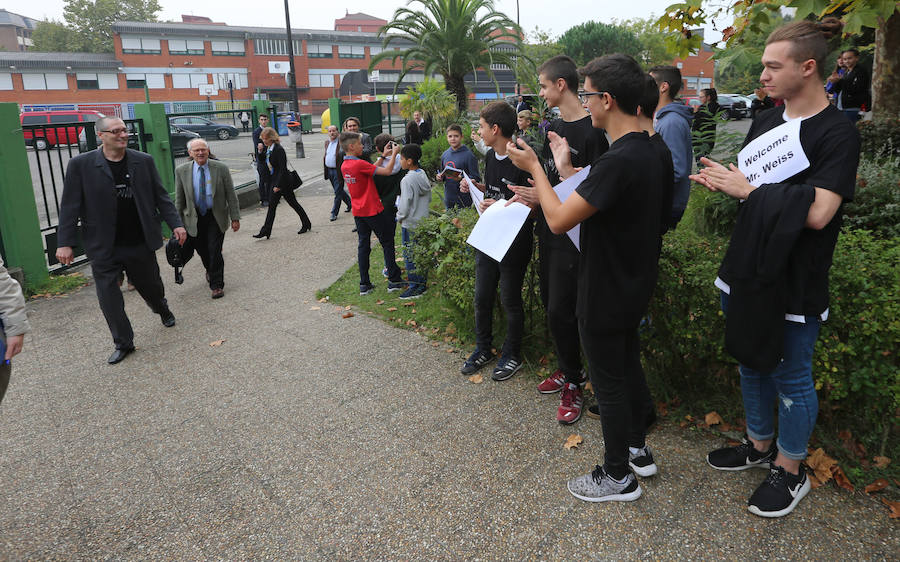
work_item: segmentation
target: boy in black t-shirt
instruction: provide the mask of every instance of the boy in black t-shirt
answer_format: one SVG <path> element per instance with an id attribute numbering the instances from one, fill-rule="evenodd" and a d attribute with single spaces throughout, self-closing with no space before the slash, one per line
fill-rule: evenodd
<path id="1" fill-rule="evenodd" d="M 784 314 L 781 359 L 770 373 L 749 367 L 741 360 L 740 375 L 748 438 L 741 445 L 710 451 L 706 461 L 715 469 L 732 471 L 755 467 L 770 469 L 769 475 L 748 500 L 748 510 L 763 517 L 781 517 L 791 512 L 812 487 L 800 463 L 807 455 L 808 442 L 816 422 L 818 403 L 812 373 L 812 359 L 820 323 L 828 317 L 828 274 L 841 223 L 843 201 L 853 199 L 860 144 L 858 132 L 828 100 L 822 86 L 824 63 L 830 49 L 819 23 L 801 20 L 774 30 L 767 40 L 762 62 L 761 82 L 768 96 L 784 99 L 784 106 L 758 114 L 749 131 L 744 145 L 790 120 L 801 119 L 799 143 L 809 162 L 808 167 L 779 183 L 752 184 L 733 163 L 727 168 L 706 158 L 700 160 L 705 167 L 691 178 L 713 191 L 720 191 L 743 201 L 731 243 L 715 283 L 722 292 L 723 310 L 727 313 L 745 309 L 748 282 L 763 286 L 774 273 L 766 261 L 759 265 L 765 274 L 745 279 L 735 274 L 741 266 L 730 259 L 733 253 L 764 256 L 765 233 L 757 238 L 760 223 L 770 223 L 768 215 L 757 222 L 742 219 L 756 208 L 754 203 L 782 194 L 783 208 L 762 207 L 763 213 L 786 213 L 795 193 L 810 192 L 802 209 L 805 220 L 789 253 L 780 280 L 785 288 L 784 305 L 772 310 L 777 321 Z M 777 443 L 773 411 L 776 402 L 778 409 Z M 747 247 L 748 240 L 759 240 L 758 247 Z M 736 244 L 745 244 L 735 253 Z"/>
<path id="2" fill-rule="evenodd" d="M 560 424 L 574 424 L 582 416 L 583 400 L 582 389 L 587 379 L 582 367 L 576 307 L 579 252 L 567 234 L 552 234 L 542 213 L 537 213 L 536 228 L 539 246 L 541 296 L 557 354 L 558 367 L 552 375 L 537 385 L 539 392 L 546 394 L 561 392 L 556 418 Z M 547 60 L 538 68 L 540 89 L 539 94 L 551 108 L 558 106 L 561 118 L 551 121 L 548 130 L 566 139 L 570 149 L 572 166 L 585 167 L 609 148 L 604 132 L 593 127 L 590 116 L 584 108 L 577 95 L 579 81 L 577 67 L 571 58 L 560 55 Z M 548 137 L 543 146 L 541 154 L 549 181 L 554 186 L 562 182 L 553 160 Z M 533 204 L 538 204 L 535 193 Z"/>
<path id="3" fill-rule="evenodd" d="M 590 473 L 570 480 L 567 487 L 574 496 L 592 502 L 637 500 L 642 492 L 632 470 L 651 475 L 657 470 L 645 441 L 646 425 L 652 404 L 640 360 L 638 329 L 656 282 L 662 200 L 663 165 L 646 132 L 642 131 L 635 112 L 645 84 L 644 72 L 633 58 L 618 54 L 595 59 L 579 71 L 585 76 L 583 102 L 591 114 L 594 127 L 604 129 L 612 141 L 609 150 L 594 161 L 589 175 L 562 204 L 532 152 L 509 146 L 510 158 L 519 166 L 532 173 L 546 222 L 553 233 L 564 233 L 581 222 L 579 277 L 576 309 L 583 348 L 589 362 L 591 382 L 598 399 L 606 451 L 604 463 Z M 551 148 L 561 176 L 573 173 L 566 140 L 551 134 Z"/>
<path id="4" fill-rule="evenodd" d="M 475 326 L 477 346 L 460 370 L 463 375 L 471 375 L 488 363 L 493 358 L 492 345 L 492 319 L 495 295 L 499 283 L 501 302 L 507 318 L 506 337 L 499 360 L 491 377 L 496 381 L 508 380 L 522 367 L 521 344 L 524 327 L 524 310 L 522 296 L 522 285 L 533 247 L 533 220 L 529 218 L 524 223 L 502 261 L 498 261 L 475 249 Z M 475 183 L 474 188 L 484 191 L 483 210 L 501 199 L 511 200 L 515 195 L 508 185 L 527 185 L 528 174 L 515 166 L 507 156 L 507 146 L 515 130 L 517 116 L 513 108 L 501 100 L 483 107 L 480 116 L 480 134 L 489 149 L 485 157 L 484 184 Z M 460 191 L 466 193 L 471 188 L 464 179 L 460 184 Z"/>

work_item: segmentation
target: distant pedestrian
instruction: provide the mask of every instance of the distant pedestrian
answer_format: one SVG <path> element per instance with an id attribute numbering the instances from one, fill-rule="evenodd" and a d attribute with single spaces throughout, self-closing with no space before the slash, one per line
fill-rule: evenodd
<path id="1" fill-rule="evenodd" d="M 167 305 L 155 251 L 162 246 L 161 219 L 167 222 L 179 244 L 186 242 L 187 234 L 177 211 L 164 186 L 151 156 L 128 148 L 128 131 L 123 121 L 116 117 L 102 117 L 95 125 L 102 144 L 100 148 L 74 157 L 68 162 L 59 214 L 57 260 L 65 266 L 74 261 L 73 247 L 82 241 L 90 261 L 99 303 L 114 340 L 115 348 L 107 363 L 116 364 L 134 351 L 133 330 L 125 311 L 124 302 L 118 283 L 123 270 L 152 311 L 159 315 L 164 327 L 175 326 L 175 317 Z M 82 232 L 79 238 L 77 227 L 80 219 Z"/>
<path id="2" fill-rule="evenodd" d="M 758 86 L 755 90 L 755 98 L 751 104 L 751 118 L 755 119 L 759 112 L 776 107 L 775 106 L 775 102 L 772 98 L 768 96 L 764 88 Z"/>
<path id="3" fill-rule="evenodd" d="M 717 101 L 717 92 L 715 88 L 707 88 L 699 90 L 698 95 L 701 104 L 694 109 L 694 116 L 691 123 L 693 152 L 695 160 L 699 164 L 700 157 L 708 157 L 714 148 L 716 140 L 716 130 L 719 117 L 720 106 Z"/>
<path id="4" fill-rule="evenodd" d="M 10 381 L 11 371 L 11 365 L 10 360 L 23 349 L 24 334 L 30 330 L 25 308 L 25 303 L 22 289 L 18 282 L 10 276 L 1 259 L 0 260 L 0 340 L 2 353 L 0 353 L 0 401 L 1 403 Z"/>
<path id="5" fill-rule="evenodd" d="M 861 111 L 871 110 L 870 76 L 868 71 L 858 64 L 859 58 L 859 52 L 856 48 L 845 50 L 842 54 L 843 61 L 846 72 L 839 78 L 829 78 L 837 97 L 837 108 L 843 111 L 850 121 L 854 123 L 859 120 Z"/>
<path id="6" fill-rule="evenodd" d="M 196 249 L 206 270 L 212 299 L 224 297 L 224 263 L 222 249 L 225 233 L 229 226 L 236 233 L 240 227 L 240 208 L 229 169 L 226 164 L 210 159 L 209 147 L 204 139 L 192 139 L 187 145 L 192 160 L 181 165 L 175 170 L 176 182 L 176 205 L 188 234 L 185 249 L 189 252 Z"/>
<path id="7" fill-rule="evenodd" d="M 522 111 L 528 110 L 530 109 L 528 105 L 525 101 L 523 96 L 519 95 L 515 109 L 517 114 Z"/>
<path id="8" fill-rule="evenodd" d="M 266 147 L 260 137 L 262 130 L 268 126 L 268 116 L 262 113 L 257 120 L 259 124 L 253 131 L 253 154 L 257 169 L 257 177 L 260 206 L 266 207 L 270 198 L 271 188 L 269 183 L 270 177 L 265 161 Z"/>
<path id="9" fill-rule="evenodd" d="M 328 138 L 325 142 L 325 152 L 323 158 L 324 178 L 330 182 L 334 191 L 334 201 L 330 215 L 330 221 L 337 220 L 339 210 L 342 202 L 346 204 L 345 212 L 350 212 L 351 208 L 350 196 L 345 190 L 344 180 L 340 170 L 345 156 L 340 144 L 338 128 L 334 125 L 330 125 L 327 130 L 328 132 Z"/>
<path id="10" fill-rule="evenodd" d="M 240 113 L 239 120 L 242 122 L 243 132 L 249 132 L 249 127 L 250 117 L 246 111 Z"/>
<path id="11" fill-rule="evenodd" d="M 423 142 L 431 138 L 432 132 L 432 126 L 430 118 L 425 118 L 423 114 L 419 111 L 415 111 L 413 114 L 413 120 L 416 124 L 419 130 L 420 135 Z"/>
<path id="12" fill-rule="evenodd" d="M 406 126 L 404 140 L 404 144 L 413 144 L 422 145 L 422 136 L 419 130 L 418 124 L 414 121 L 409 121 Z"/>

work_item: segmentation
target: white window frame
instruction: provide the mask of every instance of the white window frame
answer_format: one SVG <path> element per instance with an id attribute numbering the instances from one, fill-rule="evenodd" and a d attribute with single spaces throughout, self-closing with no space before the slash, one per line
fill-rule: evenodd
<path id="1" fill-rule="evenodd" d="M 45 82 L 47 90 L 68 90 L 69 88 L 67 76 L 65 73 L 45 73 Z"/>
<path id="2" fill-rule="evenodd" d="M 0 74 L 0 90 L 13 90 L 12 73 L 6 72 Z"/>

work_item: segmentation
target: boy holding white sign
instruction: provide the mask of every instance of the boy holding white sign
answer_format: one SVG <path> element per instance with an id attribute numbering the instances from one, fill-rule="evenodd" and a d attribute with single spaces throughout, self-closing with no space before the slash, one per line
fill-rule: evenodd
<path id="1" fill-rule="evenodd" d="M 744 313 L 755 294 L 748 287 L 778 286 L 777 299 L 770 299 L 772 311 L 751 310 L 751 319 L 763 312 L 773 312 L 780 337 L 767 348 L 759 347 L 759 355 L 775 354 L 770 367 L 755 366 L 757 356 L 739 356 L 741 382 L 748 438 L 741 445 L 710 451 L 706 461 L 715 469 L 732 471 L 755 467 L 770 469 L 769 475 L 747 501 L 750 512 L 767 518 L 788 515 L 810 490 L 810 482 L 801 466 L 817 416 L 818 404 L 812 373 L 812 358 L 820 323 L 828 317 L 828 274 L 841 223 L 843 201 L 853 198 L 860 145 L 858 133 L 838 109 L 830 105 L 822 86 L 824 63 L 829 51 L 821 23 L 798 21 L 775 30 L 766 41 L 761 81 L 768 96 L 784 99 L 784 106 L 759 114 L 749 130 L 738 166 L 725 167 L 704 157 L 701 161 L 705 168 L 691 178 L 713 191 L 720 191 L 743 201 L 731 243 L 716 280 L 726 315 L 726 343 L 730 353 L 758 334 L 752 322 L 735 323 L 735 312 Z M 785 264 L 775 283 L 770 280 L 772 241 L 782 242 L 759 227 L 782 223 L 785 215 L 798 211 L 791 203 L 798 194 L 806 196 L 793 246 L 779 250 L 786 253 Z M 742 263 L 758 257 L 766 259 L 756 275 L 746 276 Z M 773 202 L 773 193 L 786 203 L 779 208 L 759 208 L 760 202 Z M 779 435 L 776 440 L 773 407 L 777 401 Z M 738 330 L 746 339 L 729 340 L 729 330 Z M 757 239 L 756 248 L 747 243 Z"/>
<path id="2" fill-rule="evenodd" d="M 663 164 L 635 113 L 646 83 L 645 74 L 631 56 L 616 54 L 594 59 L 579 71 L 585 76 L 583 97 L 594 127 L 605 129 L 612 142 L 608 151 L 595 160 L 585 181 L 562 203 L 551 186 L 535 154 L 522 145 L 507 147 L 514 164 L 532 173 L 544 216 L 551 231 L 558 235 L 581 223 L 578 289 L 576 311 L 582 344 L 589 365 L 592 385 L 599 404 L 605 448 L 605 461 L 590 473 L 568 481 L 569 492 L 586 502 L 635 501 L 642 492 L 632 470 L 651 476 L 657 470 L 645 441 L 647 419 L 651 416 L 652 403 L 640 359 L 638 328 L 656 283 L 660 224 L 663 219 Z M 551 147 L 559 174 L 568 178 L 573 173 L 568 142 L 554 134 Z"/>
<path id="3" fill-rule="evenodd" d="M 459 370 L 464 375 L 472 375 L 492 360 L 492 325 L 494 302 L 498 286 L 507 321 L 506 337 L 499 360 L 491 377 L 496 381 L 507 380 L 522 368 L 521 345 L 524 328 L 524 309 L 522 297 L 522 285 L 533 248 L 533 222 L 530 218 L 525 221 L 502 260 L 497 261 L 479 250 L 475 249 L 475 327 L 477 347 Z M 511 106 L 499 100 L 485 106 L 480 113 L 480 134 L 489 149 L 485 157 L 484 184 L 472 180 L 474 188 L 485 193 L 481 205 L 482 212 L 500 199 L 510 200 L 514 195 L 508 185 L 527 185 L 528 174 L 514 165 L 508 157 L 507 146 L 515 130 L 517 115 Z M 467 193 L 472 187 L 464 178 L 460 184 L 460 192 Z"/>

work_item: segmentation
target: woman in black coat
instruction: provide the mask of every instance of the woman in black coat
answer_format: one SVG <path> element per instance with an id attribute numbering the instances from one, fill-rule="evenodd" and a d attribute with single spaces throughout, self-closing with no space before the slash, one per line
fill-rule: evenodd
<path id="1" fill-rule="evenodd" d="M 701 157 L 708 157 L 715 146 L 716 136 L 717 116 L 720 110 L 717 100 L 717 91 L 713 88 L 699 90 L 698 95 L 701 105 L 695 108 L 695 114 L 691 124 L 693 152 L 698 165 Z"/>
<path id="2" fill-rule="evenodd" d="M 311 222 L 303 208 L 296 199 L 287 167 L 287 159 L 286 154 L 280 143 L 280 137 L 273 128 L 265 127 L 260 134 L 260 138 L 267 148 L 265 155 L 265 163 L 270 175 L 270 184 L 272 188 L 265 223 L 254 238 L 270 237 L 277 207 L 279 200 L 283 197 L 301 219 L 301 228 L 297 234 L 305 233 L 311 229 Z"/>

